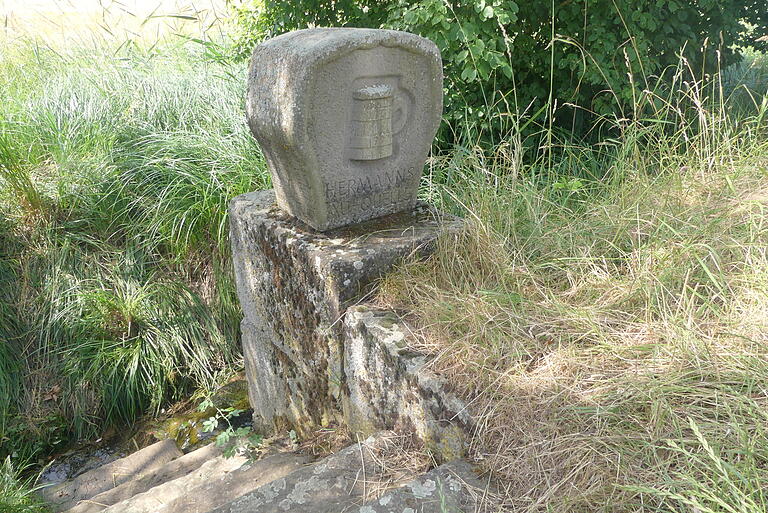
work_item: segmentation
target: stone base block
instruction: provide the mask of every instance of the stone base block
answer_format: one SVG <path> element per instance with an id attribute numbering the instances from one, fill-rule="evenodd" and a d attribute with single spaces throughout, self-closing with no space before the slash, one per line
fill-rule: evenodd
<path id="1" fill-rule="evenodd" d="M 439 232 L 443 230 L 457 230 L 462 224 L 457 219 L 439 220 L 428 206 L 420 205 L 410 211 L 323 233 L 317 232 L 276 208 L 273 191 L 260 191 L 238 196 L 230 205 L 230 225 L 237 289 L 243 312 L 243 347 L 251 401 L 256 426 L 263 431 L 294 429 L 301 435 L 319 426 L 342 420 L 340 406 L 349 386 L 346 374 L 343 316 L 347 308 L 371 291 L 375 281 L 405 257 L 413 254 L 426 255 L 431 252 Z"/>

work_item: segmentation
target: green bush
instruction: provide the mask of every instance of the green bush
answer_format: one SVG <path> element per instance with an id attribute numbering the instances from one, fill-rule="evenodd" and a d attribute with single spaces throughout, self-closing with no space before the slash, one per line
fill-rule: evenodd
<path id="1" fill-rule="evenodd" d="M 629 116 L 640 92 L 650 87 L 645 78 L 660 75 L 679 62 L 682 50 L 697 77 L 738 59 L 735 46 L 751 42 L 744 23 L 752 23 L 754 35 L 768 33 L 768 13 L 763 0 L 696 0 L 560 0 L 549 2 L 527 2 L 507 0 L 300 0 L 294 1 L 254 0 L 236 9 L 241 33 L 238 54 L 246 56 L 257 41 L 286 31 L 314 26 L 339 26 L 380 27 L 409 31 L 432 39 L 442 51 L 445 69 L 446 119 L 456 127 L 478 127 L 495 134 L 503 131 L 510 119 L 504 113 L 537 112 L 545 105 L 560 107 L 557 121 L 586 125 L 584 113 Z"/>

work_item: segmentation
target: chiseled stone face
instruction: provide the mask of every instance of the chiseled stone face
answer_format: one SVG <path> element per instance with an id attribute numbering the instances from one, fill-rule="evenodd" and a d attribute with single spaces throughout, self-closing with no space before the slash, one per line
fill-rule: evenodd
<path id="1" fill-rule="evenodd" d="M 295 31 L 276 37 L 257 46 L 253 52 L 248 79 L 247 112 L 249 124 L 265 155 L 280 208 L 316 229 L 324 231 L 412 208 L 427 155 L 440 122 L 442 110 L 442 70 L 439 50 L 431 41 L 406 32 L 366 29 L 326 28 Z"/>

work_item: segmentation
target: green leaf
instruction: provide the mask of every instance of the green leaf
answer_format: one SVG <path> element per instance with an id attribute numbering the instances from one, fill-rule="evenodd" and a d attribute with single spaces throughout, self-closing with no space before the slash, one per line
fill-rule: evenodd
<path id="1" fill-rule="evenodd" d="M 244 437 L 248 436 L 251 432 L 251 428 L 247 427 L 241 427 L 235 430 L 235 436 L 240 437 Z"/>
<path id="2" fill-rule="evenodd" d="M 233 418 L 238 416 L 245 412 L 241 409 L 230 408 L 229 410 L 228 408 L 228 413 L 227 418 Z"/>
<path id="3" fill-rule="evenodd" d="M 204 412 L 209 409 L 213 407 L 214 405 L 211 399 L 209 398 L 205 398 L 199 405 L 197 409 L 201 412 Z"/>
<path id="4" fill-rule="evenodd" d="M 218 426 L 219 424 L 219 420 L 215 417 L 210 417 L 210 418 L 204 421 L 203 422 L 203 432 L 211 432 L 215 430 Z"/>
<path id="5" fill-rule="evenodd" d="M 482 13 L 485 18 L 488 19 L 492 18 L 494 15 L 494 11 L 493 7 L 489 6 L 486 6 L 483 11 Z"/>
<path id="6" fill-rule="evenodd" d="M 461 77 L 463 80 L 468 81 L 473 81 L 476 79 L 477 75 L 477 71 L 475 68 L 471 67 L 466 67 L 462 72 Z"/>
<path id="7" fill-rule="evenodd" d="M 227 444 L 230 440 L 233 434 L 232 430 L 228 429 L 217 435 L 216 440 L 215 442 L 217 446 L 222 446 Z"/>
<path id="8" fill-rule="evenodd" d="M 479 76 L 484 80 L 488 79 L 490 76 L 490 67 L 487 61 L 480 60 L 477 67 Z"/>

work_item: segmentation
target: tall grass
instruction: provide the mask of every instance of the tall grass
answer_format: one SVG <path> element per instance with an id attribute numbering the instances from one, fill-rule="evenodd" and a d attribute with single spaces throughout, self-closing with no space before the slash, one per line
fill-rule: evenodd
<path id="1" fill-rule="evenodd" d="M 19 469 L 14 468 L 10 458 L 6 458 L 0 465 L 0 510 L 4 513 L 45 513 L 51 510 L 38 497 L 34 495 L 35 488 L 31 480 L 23 478 Z"/>
<path id="2" fill-rule="evenodd" d="M 768 137 L 765 117 L 768 87 L 747 108 L 734 109 L 719 79 L 698 80 L 683 60 L 668 81 L 638 98 L 635 117 L 615 120 L 606 132 L 615 135 L 592 147 L 552 133 L 553 145 L 538 149 L 514 132 L 491 153 L 470 146 L 433 159 L 423 193 L 445 210 L 464 216 L 468 225 L 457 241 L 445 239 L 427 262 L 409 262 L 384 281 L 379 301 L 405 312 L 419 335 L 415 348 L 437 355 L 436 365 L 470 405 L 477 422 L 470 454 L 503 484 L 506 510 L 522 512 L 580 511 L 645 512 L 755 512 L 767 510 L 768 460 L 765 425 L 768 418 Z"/>
<path id="3" fill-rule="evenodd" d="M 239 363 L 238 328 L 240 316 L 229 265 L 225 207 L 232 196 L 268 185 L 262 157 L 246 126 L 243 113 L 245 65 L 215 64 L 200 58 L 197 47 L 169 41 L 152 47 L 103 45 L 61 53 L 25 41 L 0 44 L 0 166 L 2 229 L 0 236 L 0 416 L 1 453 L 31 459 L 71 440 L 95 435 L 105 424 L 131 421 L 146 411 L 155 411 L 195 387 L 209 387 Z"/>

